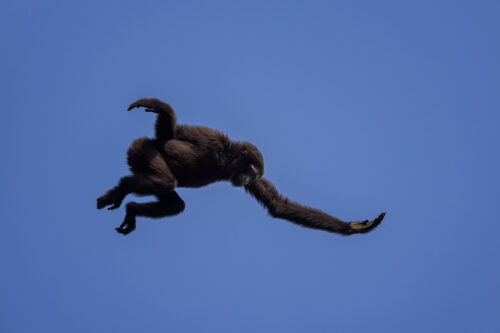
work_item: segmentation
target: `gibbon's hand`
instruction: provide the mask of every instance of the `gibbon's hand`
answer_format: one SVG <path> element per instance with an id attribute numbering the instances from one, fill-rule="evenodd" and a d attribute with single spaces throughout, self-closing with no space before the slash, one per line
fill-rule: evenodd
<path id="1" fill-rule="evenodd" d="M 159 109 L 161 101 L 154 99 L 144 98 L 138 100 L 130 105 L 127 110 L 130 111 L 135 108 L 137 108 L 144 107 L 146 112 L 160 113 L 162 111 Z"/>

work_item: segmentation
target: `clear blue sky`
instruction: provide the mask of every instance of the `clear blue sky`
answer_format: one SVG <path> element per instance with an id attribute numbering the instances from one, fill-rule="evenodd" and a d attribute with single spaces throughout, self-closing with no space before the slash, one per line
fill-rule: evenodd
<path id="1" fill-rule="evenodd" d="M 2 50 L 0 54 L 2 211 L 0 241 L 0 332 L 500 332 L 500 222 L 498 210 L 500 194 L 500 89 L 499 2 L 493 1 L 149 1 L 3 1 L 0 12 Z M 124 155 L 132 139 L 153 134 L 154 115 L 138 111 L 127 114 L 126 105 L 143 96 L 157 97 L 173 104 L 180 122 L 221 129 L 235 139 L 256 143 L 265 156 L 266 174 L 287 197 L 347 220 L 370 219 L 387 210 L 385 222 L 370 234 L 345 237 L 303 228 L 271 217 L 245 192 L 222 182 L 202 189 L 179 189 L 188 207 L 181 216 L 157 220 L 140 219 L 137 231 L 125 238 L 114 231 L 124 217 L 124 208 L 112 212 L 95 210 L 95 199 L 128 173 Z"/>

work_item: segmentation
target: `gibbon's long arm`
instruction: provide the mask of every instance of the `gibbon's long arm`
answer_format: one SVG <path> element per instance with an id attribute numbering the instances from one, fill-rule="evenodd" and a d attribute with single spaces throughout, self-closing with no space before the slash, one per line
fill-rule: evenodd
<path id="1" fill-rule="evenodd" d="M 155 135 L 157 139 L 161 142 L 165 142 L 173 138 L 174 138 L 177 119 L 175 112 L 171 106 L 167 103 L 161 101 L 155 98 L 143 98 L 133 103 L 129 106 L 128 111 L 129 111 L 135 108 L 144 107 L 146 108 L 145 112 L 151 112 L 156 113 L 158 117 L 155 124 Z"/>
<path id="2" fill-rule="evenodd" d="M 272 217 L 284 219 L 305 227 L 323 230 L 344 235 L 349 235 L 357 233 L 365 233 L 370 231 L 379 225 L 386 214 L 382 212 L 376 219 L 357 222 L 345 222 L 335 217 L 329 215 L 320 210 L 300 205 L 281 195 L 270 181 L 264 178 L 260 179 L 246 186 L 245 190 L 249 193 L 261 204 L 266 208 Z"/>

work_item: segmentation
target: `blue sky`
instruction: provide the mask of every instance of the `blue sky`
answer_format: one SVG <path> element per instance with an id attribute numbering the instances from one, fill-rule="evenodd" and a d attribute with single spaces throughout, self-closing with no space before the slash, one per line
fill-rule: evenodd
<path id="1" fill-rule="evenodd" d="M 0 332 L 500 332 L 499 197 L 500 82 L 499 3 L 494 1 L 206 1 L 85 1 L 5 1 L 0 12 L 2 50 L 0 54 L 2 108 L 0 126 L 3 183 L 0 246 Z M 171 102 L 181 122 L 220 129 L 236 140 L 251 140 L 265 155 L 266 175 L 289 198 L 347 220 L 370 219 L 387 210 L 385 222 L 370 234 L 342 237 L 272 219 L 248 194 L 223 182 L 200 189 L 178 189 L 187 206 L 183 215 L 159 220 L 139 219 L 137 231 L 125 238 L 114 231 L 124 217 L 124 208 L 112 212 L 95 210 L 95 199 L 128 173 L 124 154 L 134 138 L 153 135 L 154 116 L 140 111 L 126 113 L 126 105 L 145 95 Z"/>

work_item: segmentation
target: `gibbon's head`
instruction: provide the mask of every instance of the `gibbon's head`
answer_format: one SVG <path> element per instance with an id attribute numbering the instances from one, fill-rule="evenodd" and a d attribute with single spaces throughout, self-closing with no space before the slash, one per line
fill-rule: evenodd
<path id="1" fill-rule="evenodd" d="M 264 161 L 263 156 L 259 150 L 252 144 L 248 142 L 237 143 L 237 154 L 236 160 L 234 163 L 233 171 L 230 180 L 234 186 L 245 186 L 259 179 L 264 173 Z"/>

